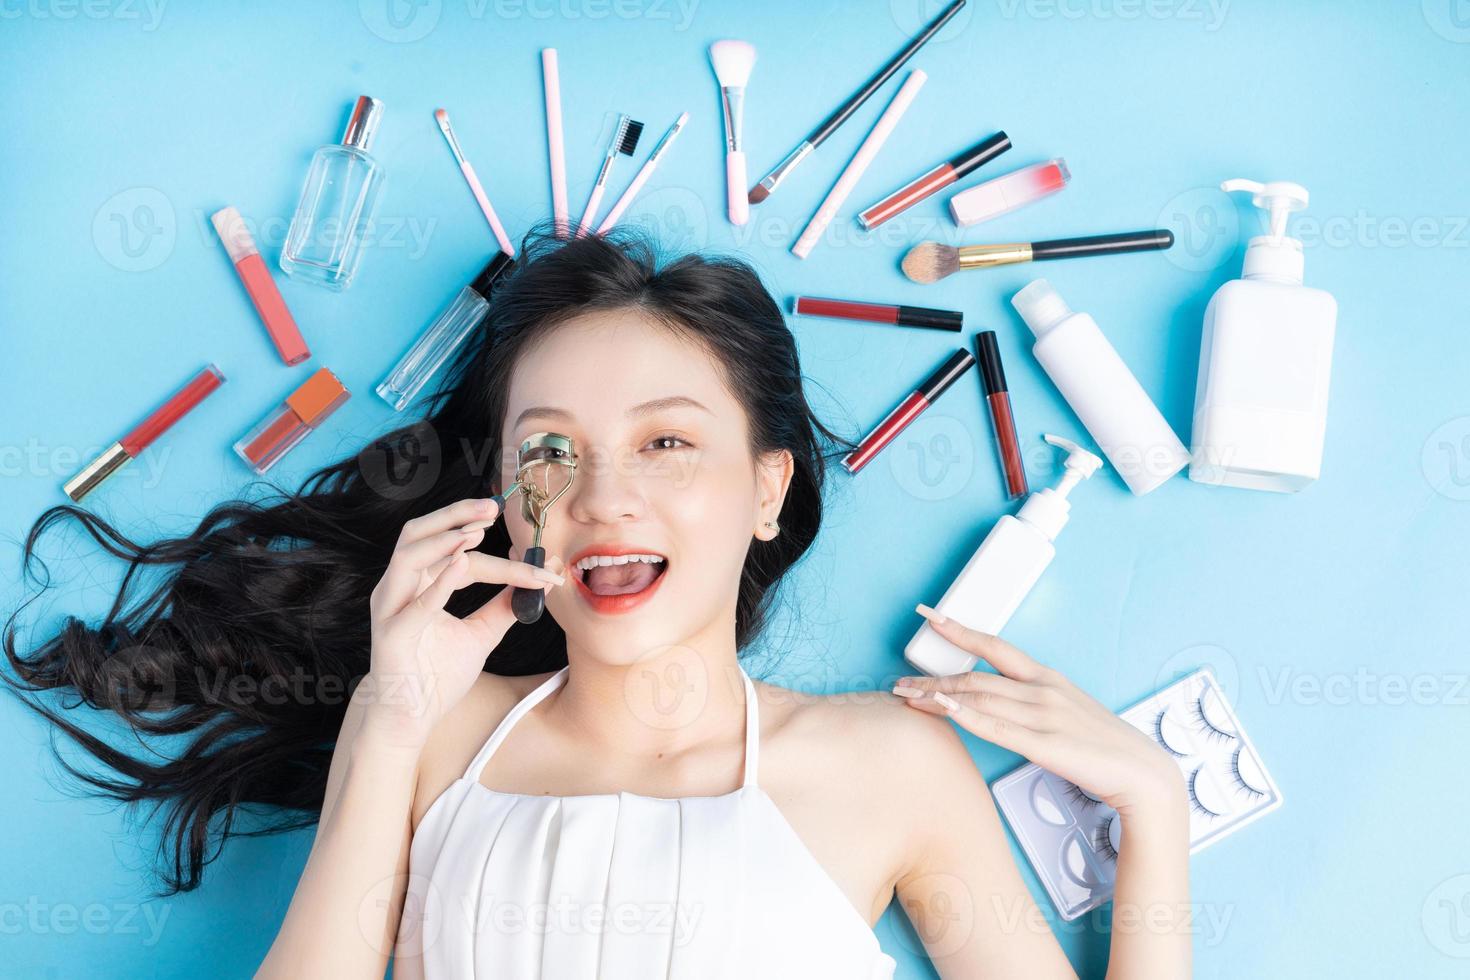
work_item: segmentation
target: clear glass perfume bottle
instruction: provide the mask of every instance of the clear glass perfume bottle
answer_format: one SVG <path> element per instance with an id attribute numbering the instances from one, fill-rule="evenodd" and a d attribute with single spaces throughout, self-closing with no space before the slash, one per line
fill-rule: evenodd
<path id="1" fill-rule="evenodd" d="M 506 252 L 497 252 L 470 285 L 466 286 L 420 337 L 375 390 L 396 412 L 404 409 L 432 377 L 450 358 L 470 334 L 484 319 L 489 307 L 488 300 L 496 280 L 514 265 L 514 259 Z"/>
<path id="2" fill-rule="evenodd" d="M 366 95 L 358 97 L 340 144 L 323 146 L 314 154 L 280 258 L 281 269 L 291 277 L 339 291 L 346 288 L 354 277 L 360 260 L 364 237 L 385 175 L 382 166 L 367 152 L 381 119 L 384 103 Z"/>

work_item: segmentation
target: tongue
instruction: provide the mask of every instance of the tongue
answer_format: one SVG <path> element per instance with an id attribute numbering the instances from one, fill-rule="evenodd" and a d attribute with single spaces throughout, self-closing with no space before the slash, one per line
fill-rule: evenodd
<path id="1" fill-rule="evenodd" d="M 658 570 L 648 562 L 636 561 L 620 565 L 600 565 L 587 570 L 584 583 L 593 594 L 608 596 L 637 593 L 648 587 L 658 575 Z"/>

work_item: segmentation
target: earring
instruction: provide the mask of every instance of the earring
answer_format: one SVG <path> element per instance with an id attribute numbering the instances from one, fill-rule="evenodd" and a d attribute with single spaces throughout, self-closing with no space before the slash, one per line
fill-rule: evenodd
<path id="1" fill-rule="evenodd" d="M 779 533 L 780 528 L 778 522 L 774 521 L 766 521 L 763 525 Z"/>

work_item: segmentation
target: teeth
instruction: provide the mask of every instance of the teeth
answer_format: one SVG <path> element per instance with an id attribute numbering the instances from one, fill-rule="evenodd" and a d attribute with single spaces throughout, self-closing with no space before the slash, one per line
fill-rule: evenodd
<path id="1" fill-rule="evenodd" d="M 599 555 L 587 556 L 577 562 L 576 567 L 582 570 L 586 570 L 601 565 L 619 565 L 634 561 L 640 561 L 655 564 L 661 563 L 665 560 L 662 556 L 650 554 L 631 554 L 617 556 Z"/>

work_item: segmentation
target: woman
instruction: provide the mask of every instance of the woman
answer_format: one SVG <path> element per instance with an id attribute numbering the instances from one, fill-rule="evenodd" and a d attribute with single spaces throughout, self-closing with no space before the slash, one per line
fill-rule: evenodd
<path id="1" fill-rule="evenodd" d="M 806 403 L 795 344 L 777 305 L 744 263 L 689 256 L 661 267 L 637 239 L 536 237 L 494 295 L 487 329 L 461 355 L 425 420 L 312 477 L 295 496 L 217 507 L 189 537 L 140 548 L 88 513 L 64 506 L 42 516 L 26 547 L 53 522 L 73 517 L 137 570 L 165 564 L 172 574 L 157 590 L 94 630 L 75 621 L 31 655 L 19 654 L 12 623 L 5 646 L 20 679 L 32 689 L 73 688 L 149 733 L 191 733 L 192 748 L 161 763 L 125 756 L 50 711 L 48 716 L 120 774 L 93 784 L 126 800 L 154 800 L 169 808 L 171 888 L 194 888 L 211 854 L 210 818 L 228 835 L 243 804 L 273 804 L 284 828 L 319 818 L 313 849 L 260 976 L 380 977 L 391 955 L 397 977 L 889 977 L 894 967 L 870 928 L 896 894 L 943 977 L 1075 977 L 1024 886 L 982 777 L 946 716 L 978 736 L 1022 753 L 1119 809 L 1127 841 L 1119 856 L 1115 921 L 1147 925 L 1113 931 L 1110 977 L 1187 977 L 1187 808 L 1179 772 L 1161 749 L 1053 672 L 1002 641 L 928 613 L 940 633 L 998 670 L 914 681 L 892 694 L 801 696 L 748 678 L 739 656 L 759 631 L 775 587 L 819 531 L 827 431 Z M 575 439 L 576 480 L 547 514 L 545 570 L 523 562 L 532 525 L 494 493 L 515 482 L 515 446 L 544 430 Z M 304 674 L 314 695 L 269 699 L 198 681 L 209 671 L 258 680 Z M 515 623 L 508 586 L 543 590 L 547 614 L 532 626 Z M 351 686 L 347 701 L 319 696 L 325 678 Z"/>

